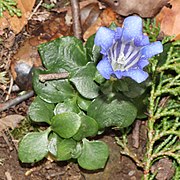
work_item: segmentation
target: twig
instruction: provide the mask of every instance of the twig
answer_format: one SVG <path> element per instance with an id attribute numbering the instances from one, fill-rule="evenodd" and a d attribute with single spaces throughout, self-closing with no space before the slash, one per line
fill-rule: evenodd
<path id="1" fill-rule="evenodd" d="M 4 111 L 4 110 L 8 109 L 13 106 L 18 104 L 27 99 L 33 96 L 34 95 L 34 91 L 30 91 L 25 94 L 20 96 L 19 96 L 14 99 L 8 101 L 4 103 L 0 104 L 0 112 Z"/>
<path id="2" fill-rule="evenodd" d="M 129 157 L 135 162 L 138 167 L 143 168 L 144 168 L 144 166 L 142 162 L 140 161 L 135 153 L 131 151 L 130 150 L 127 146 L 127 145 L 124 141 L 123 139 L 122 141 L 117 137 L 115 137 L 117 144 L 121 146 L 123 149 L 121 152 L 120 150 L 121 154 L 125 155 Z"/>
<path id="3" fill-rule="evenodd" d="M 78 0 L 71 0 L 72 17 L 73 21 L 73 28 L 74 36 L 78 38 L 78 39 L 82 39 L 82 31 L 80 17 L 80 9 Z"/>
<path id="4" fill-rule="evenodd" d="M 7 180 L 12 180 L 12 177 L 9 171 L 6 171 L 5 174 Z"/>
<path id="5" fill-rule="evenodd" d="M 9 147 L 9 150 L 12 151 L 14 149 L 9 141 L 9 140 L 6 134 L 5 135 L 5 131 L 1 131 L 3 132 L 1 134 L 6 143 Z"/>
<path id="6" fill-rule="evenodd" d="M 44 0 L 40 0 L 40 1 L 36 7 L 35 7 L 33 11 L 28 18 L 29 21 L 36 12 L 37 12 L 38 8 L 42 5 L 43 1 Z"/>
<path id="7" fill-rule="evenodd" d="M 12 76 L 10 72 L 10 83 L 7 95 L 5 99 L 6 102 L 8 100 L 12 90 L 13 84 L 14 81 Z"/>
<path id="8" fill-rule="evenodd" d="M 48 80 L 55 80 L 67 78 L 69 75 L 69 73 L 65 72 L 61 72 L 63 73 L 58 73 L 44 74 L 40 74 L 39 76 L 39 80 L 42 82 L 44 82 Z"/>

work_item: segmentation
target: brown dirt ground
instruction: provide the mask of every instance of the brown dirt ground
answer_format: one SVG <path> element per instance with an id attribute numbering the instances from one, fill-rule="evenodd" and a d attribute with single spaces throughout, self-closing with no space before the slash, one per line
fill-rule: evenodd
<path id="1" fill-rule="evenodd" d="M 138 169 L 132 160 L 125 156 L 120 156 L 120 148 L 116 144 L 113 136 L 106 135 L 101 139 L 109 145 L 110 151 L 110 157 L 106 166 L 104 170 L 93 172 L 84 170 L 78 167 L 77 163 L 68 162 L 70 163 L 64 162 L 51 162 L 45 159 L 39 163 L 34 165 L 21 164 L 18 159 L 17 154 L 17 149 L 13 146 L 9 147 L 9 146 L 1 136 L 0 138 L 0 159 L 2 159 L 0 167 L 0 180 L 5 180 L 9 178 L 9 176 L 13 180 L 45 180 L 43 179 L 50 180 L 88 180 L 117 180 L 121 179 L 122 180 L 137 180 L 141 179 L 142 171 Z M 139 154 L 140 156 L 140 151 Z"/>

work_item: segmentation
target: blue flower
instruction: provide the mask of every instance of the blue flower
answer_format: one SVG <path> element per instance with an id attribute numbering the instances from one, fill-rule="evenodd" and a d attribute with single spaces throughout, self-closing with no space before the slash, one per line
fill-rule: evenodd
<path id="1" fill-rule="evenodd" d="M 124 19 L 123 28 L 117 27 L 115 31 L 105 27 L 100 27 L 96 34 L 95 39 L 95 45 L 100 46 L 101 48 L 101 53 L 103 56 L 102 60 L 97 64 L 97 68 L 101 75 L 106 79 L 110 79 L 111 76 L 114 76 L 119 79 L 123 77 L 129 77 L 136 81 L 136 82 L 140 83 L 146 80 L 148 76 L 147 72 L 143 71 L 143 68 L 149 64 L 148 59 L 157 54 L 162 52 L 163 48 L 162 43 L 158 41 L 150 44 L 148 36 L 144 35 L 142 31 L 142 19 L 137 16 L 130 16 Z"/>

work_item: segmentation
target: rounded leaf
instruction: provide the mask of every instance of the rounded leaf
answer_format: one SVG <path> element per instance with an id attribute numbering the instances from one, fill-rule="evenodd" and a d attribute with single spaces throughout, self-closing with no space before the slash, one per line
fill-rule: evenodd
<path id="1" fill-rule="evenodd" d="M 83 139 L 83 145 L 82 152 L 79 158 L 78 159 L 78 164 L 83 168 L 89 170 L 95 170 L 99 169 L 104 168 L 108 158 L 109 154 L 108 146 L 103 142 L 101 141 L 88 141 L 87 139 Z"/>
<path id="2" fill-rule="evenodd" d="M 63 140 L 64 139 L 60 138 L 61 137 L 56 134 L 57 133 L 52 132 L 49 136 L 49 140 L 48 149 L 50 153 L 54 156 L 57 156 L 57 144 Z"/>
<path id="3" fill-rule="evenodd" d="M 90 106 L 89 107 L 87 113 L 88 115 L 96 120 L 99 126 L 99 129 L 103 129 L 106 127 L 115 126 L 123 128 L 123 127 L 127 127 L 132 124 L 135 119 L 137 115 L 137 110 L 136 108 L 131 102 L 123 100 L 120 100 L 115 97 L 112 101 L 108 101 L 106 96 L 105 96 L 94 100 Z"/>
<path id="4" fill-rule="evenodd" d="M 60 136 L 64 138 L 69 138 L 76 134 L 79 129 L 81 125 L 81 120 L 79 115 L 73 112 L 67 112 L 60 114 L 56 115 L 52 118 L 52 122 L 51 126 L 53 131 L 55 132 Z"/>
<path id="5" fill-rule="evenodd" d="M 31 104 L 29 108 L 29 115 L 31 119 L 35 122 L 45 122 L 49 124 L 51 123 L 50 121 L 54 114 L 54 112 L 53 114 L 54 104 L 51 104 L 46 102 L 42 100 L 37 96 L 33 102 Z"/>
<path id="6" fill-rule="evenodd" d="M 99 94 L 99 87 L 94 81 L 94 77 L 96 72 L 96 68 L 94 64 L 92 63 L 88 63 L 87 65 L 81 68 L 74 74 L 72 76 L 70 79 L 70 80 L 75 86 L 79 93 L 84 97 L 88 99 L 92 99 L 98 96 Z"/>
<path id="7" fill-rule="evenodd" d="M 55 108 L 54 111 L 55 116 L 56 114 L 60 114 L 66 112 L 72 112 L 79 113 L 80 110 L 77 105 L 75 100 L 73 99 L 68 99 L 66 100 L 62 103 L 58 103 Z"/>
<path id="8" fill-rule="evenodd" d="M 44 82 L 40 82 L 39 79 L 39 74 L 47 74 L 48 72 L 40 70 L 36 70 L 34 71 L 33 82 L 33 87 L 36 93 L 40 98 L 49 103 L 57 103 L 62 102 L 68 98 L 72 98 L 74 95 L 74 90 L 67 79 L 53 80 Z"/>
<path id="9" fill-rule="evenodd" d="M 73 139 L 76 139 L 74 140 L 79 141 L 86 137 L 94 136 L 97 135 L 98 131 L 98 125 L 96 121 L 92 118 L 88 116 L 84 115 L 82 115 L 81 118 L 81 125 L 78 131 L 73 137 Z"/>
<path id="10" fill-rule="evenodd" d="M 24 163 L 34 163 L 39 161 L 43 159 L 48 153 L 48 135 L 50 131 L 50 129 L 47 130 L 42 132 L 35 132 L 29 133 L 23 137 L 19 144 L 18 153 L 19 159 Z"/>
<path id="11" fill-rule="evenodd" d="M 68 160 L 72 158 L 72 153 L 74 150 L 75 148 L 76 150 L 76 141 L 75 141 L 72 139 L 63 139 L 63 140 L 57 143 L 57 157 L 56 155 L 57 160 L 62 161 Z"/>
<path id="12" fill-rule="evenodd" d="M 91 103 L 91 100 L 83 98 L 83 97 L 78 96 L 77 103 L 79 107 L 83 110 L 87 111 L 88 108 Z"/>
<path id="13" fill-rule="evenodd" d="M 58 71 L 58 69 L 65 69 L 69 72 L 73 72 L 74 70 L 79 68 L 79 66 L 84 66 L 88 61 L 86 53 L 86 50 L 83 45 L 82 41 L 78 39 L 75 37 L 67 37 L 58 38 L 54 40 L 40 45 L 38 50 L 42 59 L 43 63 L 47 69 L 54 69 Z"/>

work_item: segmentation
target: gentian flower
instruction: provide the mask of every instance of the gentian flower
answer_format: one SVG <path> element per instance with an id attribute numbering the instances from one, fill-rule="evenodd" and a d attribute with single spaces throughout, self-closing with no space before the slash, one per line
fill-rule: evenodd
<path id="1" fill-rule="evenodd" d="M 143 71 L 143 68 L 149 64 L 148 59 L 157 54 L 162 52 L 163 48 L 162 43 L 158 41 L 151 43 L 150 44 L 148 36 L 144 35 L 142 31 L 142 27 L 143 27 L 141 18 L 137 16 L 130 16 L 124 19 L 123 28 L 117 27 L 115 31 L 105 27 L 100 27 L 97 32 L 95 38 L 95 45 L 100 46 L 101 50 L 100 52 L 103 56 L 101 61 L 97 64 L 97 68 L 101 75 L 106 79 L 110 79 L 111 76 L 121 79 L 123 77 L 129 77 L 136 81 L 136 82 L 140 83 L 146 80 L 148 76 L 147 72 Z"/>

